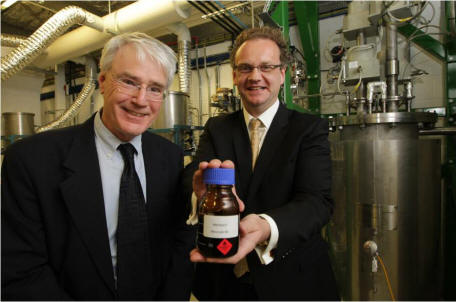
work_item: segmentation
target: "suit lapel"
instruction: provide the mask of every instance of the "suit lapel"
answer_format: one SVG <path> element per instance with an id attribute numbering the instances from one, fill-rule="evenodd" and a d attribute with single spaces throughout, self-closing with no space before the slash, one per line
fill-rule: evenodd
<path id="1" fill-rule="evenodd" d="M 256 164 L 250 184 L 247 196 L 250 198 L 254 195 L 262 181 L 262 180 L 266 173 L 269 169 L 271 162 L 274 156 L 282 142 L 285 136 L 286 128 L 288 121 L 288 112 L 286 108 L 282 105 L 280 105 L 278 110 L 267 133 L 257 159 Z"/>
<path id="2" fill-rule="evenodd" d="M 232 131 L 233 139 L 233 145 L 235 153 L 236 173 L 238 177 L 236 186 L 238 195 L 241 199 L 245 198 L 248 191 L 251 175 L 252 177 L 252 172 L 251 168 L 252 164 L 252 153 L 248 133 L 243 116 L 242 110 L 237 114 L 232 121 L 233 123 Z"/>
<path id="3" fill-rule="evenodd" d="M 61 191 L 71 216 L 81 236 L 87 247 L 95 265 L 108 287 L 114 292 L 114 280 L 112 263 L 110 251 L 102 187 L 98 158 L 95 144 L 93 124 L 93 118 L 84 123 L 75 138 L 71 147 L 67 158 L 63 164 L 68 172 L 68 178 L 60 184 Z"/>
<path id="4" fill-rule="evenodd" d="M 146 206 L 149 212 L 155 204 L 152 200 L 152 196 L 157 196 L 157 192 L 161 189 L 157 184 L 163 184 L 165 180 L 159 178 L 164 174 L 156 172 L 161 170 L 166 169 L 166 165 L 161 162 L 163 157 L 159 155 L 160 151 L 160 145 L 156 144 L 152 147 L 152 142 L 146 138 L 146 134 L 143 134 L 142 139 L 142 149 L 145 167 L 146 181 L 146 195 L 147 199 Z"/>

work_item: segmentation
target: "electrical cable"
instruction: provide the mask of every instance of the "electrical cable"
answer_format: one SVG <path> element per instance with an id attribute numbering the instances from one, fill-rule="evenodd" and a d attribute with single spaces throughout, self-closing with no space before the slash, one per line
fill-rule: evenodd
<path id="1" fill-rule="evenodd" d="M 378 253 L 376 253 L 376 257 L 379 261 L 382 267 L 382 269 L 384 273 L 388 288 L 391 298 L 392 301 L 396 301 L 392 288 L 391 284 L 386 268 L 382 259 Z"/>
<path id="2" fill-rule="evenodd" d="M 233 34 L 237 35 L 238 31 L 237 29 L 232 26 L 232 25 L 227 23 L 223 21 L 221 17 L 216 15 L 212 15 L 214 16 L 211 16 L 211 20 L 213 18 L 217 18 L 220 22 L 224 22 L 222 23 L 229 28 Z M 204 1 L 197 1 L 194 3 L 196 3 L 208 11 L 208 13 L 209 13 L 213 14 L 214 12 L 206 5 Z M 211 3 L 212 4 L 209 0 L 207 3 Z"/>
<path id="3" fill-rule="evenodd" d="M 425 4 L 421 4 L 421 8 L 420 9 L 416 14 L 409 17 L 403 18 L 398 18 L 392 15 L 391 11 L 390 10 L 386 10 L 386 12 L 389 18 L 399 23 L 399 24 L 402 23 L 411 21 L 417 17 L 421 15 L 429 1 L 427 1 L 423 3 Z"/>
<path id="4" fill-rule="evenodd" d="M 235 35 L 232 31 L 222 24 L 219 21 L 212 17 L 209 18 L 215 23 L 222 27 L 225 30 L 232 35 Z M 197 9 L 204 14 L 209 14 L 201 8 L 196 3 L 199 1 L 187 1 L 188 3 Z"/>
<path id="5" fill-rule="evenodd" d="M 222 13 L 221 12 L 221 16 L 236 29 L 236 32 L 239 33 L 242 31 L 242 28 L 237 24 L 230 18 L 224 14 Z M 215 9 L 215 12 L 219 11 L 219 7 L 212 3 L 212 1 L 205 2 L 208 4 L 214 9 Z"/>

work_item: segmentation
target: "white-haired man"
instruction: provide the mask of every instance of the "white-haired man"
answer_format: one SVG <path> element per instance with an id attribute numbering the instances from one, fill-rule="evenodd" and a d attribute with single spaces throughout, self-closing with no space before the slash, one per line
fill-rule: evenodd
<path id="1" fill-rule="evenodd" d="M 146 131 L 156 117 L 175 72 L 176 60 L 174 53 L 168 46 L 142 33 L 130 33 L 114 37 L 105 45 L 100 62 L 99 86 L 104 98 L 104 107 L 83 124 L 76 126 L 34 135 L 11 145 L 5 155 L 2 171 L 2 299 L 15 300 L 189 300 L 192 277 L 192 266 L 187 256 L 194 241 L 193 232 L 185 226 L 186 200 L 179 189 L 184 161 L 181 150 L 169 141 Z"/>

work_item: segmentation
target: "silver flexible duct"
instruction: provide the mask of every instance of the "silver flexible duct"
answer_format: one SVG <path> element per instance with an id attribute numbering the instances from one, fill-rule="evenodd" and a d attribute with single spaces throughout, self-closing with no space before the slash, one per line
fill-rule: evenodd
<path id="1" fill-rule="evenodd" d="M 190 84 L 191 74 L 190 61 L 191 39 L 190 31 L 186 25 L 180 22 L 174 23 L 167 26 L 168 30 L 177 35 L 178 43 L 178 72 L 180 92 L 184 93 L 189 94 L 190 90 Z"/>
<path id="2" fill-rule="evenodd" d="M 36 133 L 37 133 L 60 127 L 66 122 L 75 116 L 78 112 L 81 106 L 86 100 L 90 98 L 94 91 L 96 86 L 96 80 L 97 70 L 96 63 L 94 59 L 86 56 L 86 65 L 85 69 L 86 75 L 86 80 L 82 89 L 76 99 L 73 103 L 60 117 L 53 121 L 36 129 Z"/>
<path id="3" fill-rule="evenodd" d="M 17 47 L 24 42 L 25 42 L 26 39 L 27 38 L 14 35 L 6 34 L 1 34 L 0 36 L 1 42 L 1 46 L 12 47 Z"/>
<path id="4" fill-rule="evenodd" d="M 1 79 L 5 80 L 21 70 L 31 62 L 51 44 L 55 40 L 67 30 L 71 26 L 75 24 L 83 24 L 102 32 L 104 27 L 102 18 L 101 18 L 78 7 L 74 6 L 70 6 L 61 10 L 53 16 L 20 45 L 15 49 L 1 58 Z"/>
<path id="5" fill-rule="evenodd" d="M 190 90 L 190 80 L 191 76 L 190 61 L 190 57 L 189 59 L 190 53 L 191 41 L 186 40 L 178 41 L 178 64 L 179 81 L 180 91 L 189 94 Z"/>

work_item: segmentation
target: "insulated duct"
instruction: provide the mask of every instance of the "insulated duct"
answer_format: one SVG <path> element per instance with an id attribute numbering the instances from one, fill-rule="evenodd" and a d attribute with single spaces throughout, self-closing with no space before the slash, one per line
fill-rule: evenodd
<path id="1" fill-rule="evenodd" d="M 25 42 L 26 39 L 27 38 L 14 35 L 6 34 L 1 34 L 0 38 L 1 40 L 1 46 L 12 47 L 17 47 L 21 44 Z"/>
<path id="2" fill-rule="evenodd" d="M 94 59 L 90 57 L 85 57 L 86 61 L 85 74 L 86 72 L 86 80 L 81 91 L 73 103 L 60 117 L 53 121 L 36 129 L 36 133 L 37 133 L 60 127 L 66 122 L 77 114 L 81 106 L 86 100 L 90 98 L 96 87 L 97 67 L 96 63 Z"/>
<path id="3" fill-rule="evenodd" d="M 74 6 L 70 6 L 61 10 L 53 16 L 20 45 L 15 49 L 1 58 L 1 79 L 5 80 L 21 70 L 32 61 L 40 54 L 55 40 L 71 26 L 75 24 L 84 24 L 102 32 L 103 30 L 103 22 L 101 18 L 80 8 Z"/>
<path id="4" fill-rule="evenodd" d="M 182 20 L 190 15 L 189 9 L 190 5 L 185 1 L 159 0 L 161 1 L 139 0 L 112 13 L 103 17 L 105 32 L 100 32 L 85 26 L 79 28 L 59 37 L 54 43 L 47 48 L 47 53 L 37 58 L 32 64 L 38 67 L 44 68 L 58 64 L 74 58 L 80 57 L 88 53 L 102 48 L 107 41 L 111 38 L 113 33 L 118 34 L 135 31 L 141 31 L 146 32 L 152 29 L 165 26 Z"/>
<path id="5" fill-rule="evenodd" d="M 191 39 L 190 32 L 188 28 L 185 24 L 181 23 L 177 23 L 166 26 L 171 32 L 177 35 L 178 39 L 178 71 L 180 92 L 188 94 L 190 93 L 190 82 L 191 76 L 190 63 L 190 59 Z"/>

